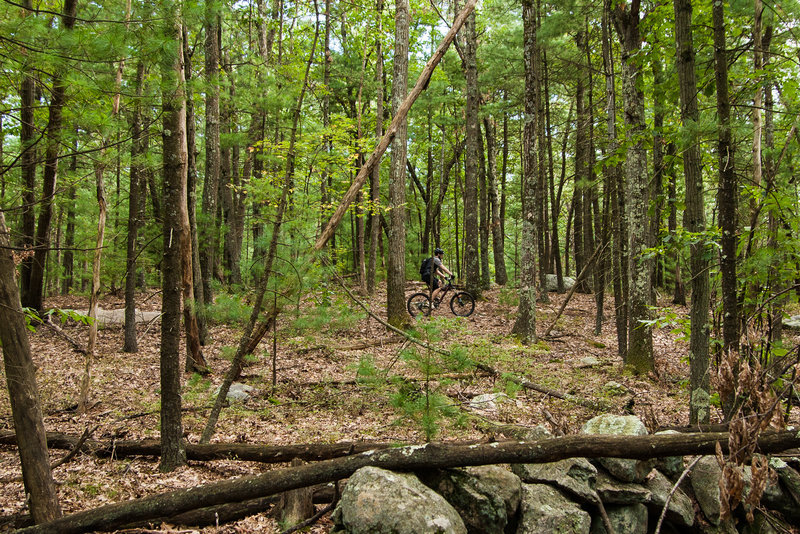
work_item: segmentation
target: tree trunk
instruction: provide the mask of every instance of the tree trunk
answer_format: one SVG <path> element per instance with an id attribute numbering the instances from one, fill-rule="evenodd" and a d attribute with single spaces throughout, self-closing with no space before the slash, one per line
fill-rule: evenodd
<path id="1" fill-rule="evenodd" d="M 142 115 L 140 102 L 143 90 L 145 69 L 144 64 L 140 59 L 137 66 L 136 87 L 136 100 L 131 121 L 131 159 L 129 187 L 127 249 L 126 258 L 125 303 L 124 352 L 134 353 L 138 352 L 135 312 L 135 307 L 137 240 L 138 228 L 144 221 L 140 219 L 142 199 L 143 169 L 141 159 L 144 155 L 144 147 L 142 127 Z"/>
<path id="2" fill-rule="evenodd" d="M 169 43 L 161 64 L 162 92 L 164 202 L 163 233 L 164 252 L 162 260 L 162 309 L 160 361 L 162 454 L 159 470 L 169 472 L 186 463 L 181 417 L 181 397 L 180 348 L 181 326 L 181 295 L 184 279 L 182 275 L 182 251 L 186 248 L 189 237 L 185 233 L 187 162 L 186 115 L 181 24 L 177 4 L 168 3 L 163 6 L 162 14 Z"/>
<path id="3" fill-rule="evenodd" d="M 622 179 L 620 165 L 615 163 L 604 167 L 607 189 L 611 204 L 612 236 L 613 244 L 612 253 L 612 278 L 615 306 L 615 322 L 617 334 L 618 354 L 624 359 L 627 349 L 627 241 L 626 237 L 627 229 L 623 215 L 625 207 L 622 191 Z M 607 0 L 604 3 L 602 19 L 602 44 L 604 71 L 605 71 L 607 132 L 609 142 L 608 153 L 615 154 L 619 148 L 619 142 L 617 136 L 616 115 L 617 111 L 615 86 L 616 87 L 610 24 L 611 2 Z"/>
<path id="4" fill-rule="evenodd" d="M 737 212 L 738 206 L 734 151 L 730 123 L 730 104 L 728 93 L 727 57 L 725 41 L 724 6 L 721 1 L 713 4 L 712 11 L 714 31 L 714 46 L 716 93 L 718 121 L 718 158 L 719 180 L 718 200 L 721 237 L 720 263 L 723 312 L 723 352 L 739 352 L 739 314 L 737 298 L 737 282 L 736 278 L 737 262 Z M 735 402 L 734 393 L 736 384 L 725 384 L 731 393 L 721 399 L 726 420 L 730 419 Z"/>
<path id="5" fill-rule="evenodd" d="M 346 478 L 362 467 L 370 466 L 399 471 L 417 471 L 467 466 L 513 463 L 546 463 L 574 457 L 611 457 L 646 459 L 673 456 L 714 454 L 718 446 L 724 453 L 728 451 L 728 433 L 629 436 L 570 436 L 539 441 L 477 444 L 439 444 L 417 445 L 383 451 L 379 454 L 366 453 L 289 468 L 268 471 L 263 474 L 216 482 L 80 512 L 46 524 L 17 531 L 21 534 L 67 534 L 98 530 L 115 530 L 124 525 L 136 521 L 175 515 L 187 511 L 228 502 L 237 502 Z M 783 451 L 800 445 L 796 432 L 777 432 L 759 437 L 758 448 L 763 453 Z"/>
<path id="6" fill-rule="evenodd" d="M 490 288 L 491 280 L 489 265 L 489 227 L 490 223 L 489 210 L 489 201 L 487 181 L 486 162 L 486 151 L 484 139 L 484 133 L 481 128 L 479 118 L 478 132 L 479 162 L 479 222 L 480 252 L 481 288 L 486 291 Z"/>
<path id="7" fill-rule="evenodd" d="M 22 80 L 20 86 L 20 148 L 21 152 L 19 158 L 22 181 L 22 195 L 20 241 L 21 247 L 32 247 L 34 243 L 35 225 L 35 208 L 36 200 L 35 196 L 37 155 L 35 132 L 35 103 L 36 99 L 33 66 L 29 64 L 28 51 L 22 47 L 20 51 L 20 57 L 23 63 L 22 68 Z M 21 282 L 22 294 L 26 294 L 30 287 L 30 280 L 33 257 L 28 257 L 23 260 L 21 268 Z M 33 12 L 33 0 L 22 0 L 22 16 L 26 17 Z"/>
<path id="8" fill-rule="evenodd" d="M 34 244 L 34 253 L 30 265 L 29 282 L 24 286 L 21 299 L 23 307 L 43 310 L 44 275 L 49 247 L 51 222 L 53 214 L 53 207 L 58 173 L 59 157 L 61 146 L 63 115 L 62 111 L 66 101 L 66 83 L 60 71 L 53 75 L 53 84 L 46 135 L 47 141 L 41 200 Z M 62 22 L 65 30 L 72 30 L 74 26 L 77 0 L 66 0 L 63 7 Z"/>
<path id="9" fill-rule="evenodd" d="M 537 341 L 536 329 L 537 271 L 538 246 L 535 227 L 536 219 L 535 190 L 538 174 L 537 170 L 536 129 L 538 106 L 536 100 L 536 85 L 538 81 L 535 75 L 535 63 L 539 52 L 536 40 L 536 12 L 533 0 L 523 0 L 523 44 L 525 68 L 525 116 L 523 140 L 523 173 L 521 197 L 523 218 L 522 223 L 520 274 L 520 299 L 517 318 L 512 330 L 526 345 Z"/>
<path id="10" fill-rule="evenodd" d="M 707 258 L 710 252 L 706 244 L 701 241 L 690 246 L 691 291 L 691 326 L 689 351 L 691 384 L 690 424 L 708 423 L 710 415 L 709 344 L 708 316 L 710 307 L 709 294 L 709 262 Z M 695 57 L 692 30 L 692 6 L 690 0 L 674 0 L 676 52 L 676 57 L 681 99 L 681 117 L 684 128 L 693 133 L 700 115 L 697 99 L 697 89 L 695 75 Z M 684 216 L 684 224 L 688 232 L 701 234 L 706 231 L 705 209 L 699 140 L 693 134 L 683 152 L 683 156 L 686 196 L 686 208 Z"/>
<path id="11" fill-rule="evenodd" d="M 204 304 L 210 303 L 213 299 L 211 283 L 216 263 L 216 258 L 219 241 L 219 234 L 217 230 L 218 195 L 220 178 L 220 56 L 220 19 L 219 4 L 212 0 L 205 3 L 205 79 L 206 83 L 205 102 L 205 172 L 202 201 L 202 228 L 208 229 L 199 236 L 200 242 L 199 259 L 203 290 Z"/>
<path id="12" fill-rule="evenodd" d="M 192 93 L 189 89 L 186 93 L 186 125 L 187 155 L 186 198 L 181 208 L 184 228 L 182 234 L 181 246 L 183 289 L 183 311 L 186 336 L 186 355 L 185 372 L 209 373 L 201 348 L 207 335 L 204 318 L 205 305 L 201 271 L 199 261 L 199 243 L 196 216 L 196 188 L 197 178 L 195 134 L 194 103 Z M 184 76 L 186 81 L 190 81 L 192 76 L 192 65 L 188 47 L 188 36 L 184 25 L 182 30 L 183 36 Z"/>
<path id="13" fill-rule="evenodd" d="M 478 189 L 479 127 L 479 96 L 477 68 L 477 34 L 475 14 L 471 13 L 465 24 L 465 37 L 464 64 L 466 84 L 466 108 L 465 112 L 466 132 L 466 148 L 463 205 L 464 237 L 464 280 L 467 290 L 477 296 L 481 294 Z"/>
<path id="14" fill-rule="evenodd" d="M 577 70 L 576 93 L 576 116 L 575 159 L 575 183 L 573 195 L 574 214 L 573 227 L 573 242 L 575 269 L 576 273 L 582 272 L 587 260 L 587 250 L 586 235 L 591 233 L 591 229 L 585 230 L 584 225 L 591 226 L 591 218 L 585 217 L 591 212 L 587 209 L 589 202 L 587 191 L 590 181 L 589 154 L 589 113 L 585 101 L 587 67 L 582 59 Z M 576 46 L 581 53 L 586 47 L 587 36 L 585 30 L 579 30 L 576 37 Z M 583 293 L 590 293 L 591 289 L 585 276 L 580 282 L 576 281 L 577 287 L 576 291 Z"/>
<path id="15" fill-rule="evenodd" d="M 387 269 L 387 312 L 389 324 L 399 326 L 407 321 L 405 306 L 405 274 L 406 222 L 405 189 L 407 138 L 407 125 L 404 120 L 398 127 L 392 144 L 389 191 L 389 249 Z M 397 0 L 395 18 L 395 40 L 392 106 L 393 116 L 397 116 L 407 94 L 409 31 L 409 0 Z"/>
<path id="16" fill-rule="evenodd" d="M 484 120 L 484 126 L 486 133 L 487 163 L 487 177 L 491 209 L 492 250 L 494 259 L 495 279 L 497 285 L 504 286 L 508 281 L 505 261 L 504 238 L 500 216 L 500 198 L 497 186 L 496 143 L 496 129 L 494 121 L 487 116 Z"/>
<path id="17" fill-rule="evenodd" d="M 77 188 L 73 184 L 69 189 L 67 195 L 68 203 L 67 207 L 66 226 L 64 237 L 64 253 L 62 257 L 62 271 L 61 290 L 62 294 L 69 294 L 73 284 L 74 254 L 73 250 L 75 234 L 75 216 L 76 218 L 75 204 L 77 193 Z M 76 158 L 73 157 L 69 170 L 74 171 L 77 167 Z"/>
<path id="18" fill-rule="evenodd" d="M 370 295 L 374 293 L 376 276 L 378 252 L 378 244 L 380 233 L 380 218 L 379 214 L 380 194 L 380 164 L 376 164 L 370 175 L 370 194 L 371 204 L 369 225 L 370 231 L 370 242 L 367 272 L 367 290 Z M 384 97 L 383 74 L 383 55 L 381 39 L 382 31 L 382 22 L 383 0 L 377 0 L 376 13 L 376 34 L 375 51 L 376 55 L 375 78 L 376 89 L 375 134 L 377 139 L 381 138 L 383 134 Z"/>
<path id="19" fill-rule="evenodd" d="M 43 523 L 62 516 L 50 467 L 46 438 L 35 375 L 35 367 L 32 359 L 29 339 L 15 278 L 16 269 L 12 253 L 10 235 L 5 223 L 4 213 L 0 210 L 0 336 L 9 398 L 22 470 L 25 492 L 30 498 L 30 509 L 34 522 Z"/>
<path id="20" fill-rule="evenodd" d="M 624 362 L 634 373 L 645 374 L 655 369 L 653 350 L 652 327 L 642 322 L 652 319 L 650 308 L 651 300 L 652 264 L 645 256 L 645 251 L 652 243 L 648 214 L 650 200 L 645 148 L 642 140 L 646 126 L 644 110 L 643 79 L 637 56 L 641 49 L 641 41 L 639 25 L 640 9 L 640 0 L 632 0 L 630 4 L 621 3 L 612 11 L 625 58 L 623 62 L 623 101 L 628 138 L 633 139 L 626 151 L 625 172 L 627 204 L 626 214 L 628 229 L 628 253 L 630 259 L 628 273 L 629 288 L 628 303 L 628 344 Z"/>

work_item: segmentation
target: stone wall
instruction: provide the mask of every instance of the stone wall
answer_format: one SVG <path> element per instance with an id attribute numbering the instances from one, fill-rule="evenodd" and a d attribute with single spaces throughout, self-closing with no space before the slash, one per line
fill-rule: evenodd
<path id="1" fill-rule="evenodd" d="M 609 524 L 616 534 L 645 534 L 655 531 L 661 519 L 660 532 L 743 533 L 791 532 L 790 525 L 800 524 L 800 474 L 784 461 L 773 459 L 770 464 L 771 474 L 762 498 L 762 508 L 755 511 L 754 522 L 749 524 L 739 509 L 727 521 L 721 518 L 720 485 L 721 469 L 715 457 L 707 456 L 699 459 L 676 457 L 647 461 L 604 458 L 593 460 L 574 458 L 546 464 L 517 464 L 510 466 L 486 466 L 400 474 L 373 467 L 362 468 L 350 478 L 333 515 L 335 526 L 333 532 L 357 534 L 477 533 L 496 534 L 606 533 Z M 583 429 L 584 434 L 646 435 L 645 426 L 636 417 L 603 415 L 588 422 Z M 529 440 L 550 437 L 546 430 L 540 428 L 532 431 Z M 745 494 L 749 493 L 748 472 L 745 468 Z M 692 468 L 678 485 L 678 480 L 690 464 Z"/>

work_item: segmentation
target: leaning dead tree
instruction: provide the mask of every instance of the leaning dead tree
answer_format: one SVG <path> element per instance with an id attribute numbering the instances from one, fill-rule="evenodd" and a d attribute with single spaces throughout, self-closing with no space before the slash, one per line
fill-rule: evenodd
<path id="1" fill-rule="evenodd" d="M 17 531 L 28 534 L 64 534 L 116 529 L 128 524 L 155 518 L 172 516 L 196 509 L 274 495 L 286 491 L 347 478 L 362 467 L 371 466 L 404 471 L 509 463 L 546 463 L 573 457 L 613 457 L 643 459 L 681 455 L 713 455 L 718 447 L 728 453 L 729 433 L 696 434 L 631 436 L 582 435 L 527 442 L 472 444 L 430 444 L 375 451 L 238 478 L 104 506 Z M 776 432 L 763 435 L 758 439 L 758 450 L 763 453 L 772 453 L 800 447 L 800 436 L 795 432 Z"/>
<path id="2" fill-rule="evenodd" d="M 393 119 L 377 146 L 357 174 L 350 187 L 341 200 L 337 208 L 321 233 L 314 246 L 314 251 L 320 251 L 332 236 L 350 206 L 365 183 L 372 170 L 380 161 L 382 156 L 394 138 L 399 128 L 405 121 L 408 113 L 416 100 L 426 88 L 435 69 L 456 37 L 458 32 L 475 8 L 478 0 L 468 0 L 462 10 L 457 16 L 448 32 L 424 67 L 413 88 L 397 110 Z"/>

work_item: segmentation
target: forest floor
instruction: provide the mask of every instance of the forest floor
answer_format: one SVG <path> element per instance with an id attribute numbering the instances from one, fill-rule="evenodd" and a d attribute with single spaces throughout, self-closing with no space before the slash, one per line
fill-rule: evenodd
<path id="1" fill-rule="evenodd" d="M 420 361 L 439 357 L 407 342 L 364 313 L 348 298 L 320 288 L 296 308 L 287 309 L 279 321 L 276 334 L 269 333 L 240 380 L 256 389 L 251 398 L 224 408 L 213 441 L 277 445 L 350 441 L 414 443 L 425 442 L 425 432 L 391 402 L 398 392 L 397 384 L 379 377 L 404 376 L 419 394 L 425 387 Z M 444 306 L 435 311 L 426 338 L 441 348 L 463 347 L 469 358 L 551 389 L 606 404 L 606 412 L 637 414 L 650 429 L 688 423 L 688 382 L 687 343 L 674 324 L 654 329 L 656 373 L 646 377 L 623 373 L 613 321 L 613 299 L 607 299 L 602 334 L 594 335 L 595 307 L 593 295 L 575 294 L 549 337 L 527 348 L 510 336 L 516 310 L 514 292 L 496 288 L 486 292 L 470 318 L 456 318 Z M 47 431 L 81 434 L 85 429 L 97 427 L 92 437 L 98 440 L 155 438 L 159 431 L 159 323 L 138 323 L 139 353 L 122 353 L 123 325 L 107 324 L 100 329 L 96 357 L 92 364 L 91 407 L 84 416 L 75 412 L 85 362 L 63 337 L 43 326 L 30 335 Z M 503 424 L 521 427 L 545 426 L 554 434 L 578 432 L 582 424 L 600 412 L 577 404 L 529 390 L 519 390 L 474 369 L 447 369 L 444 361 L 439 372 L 430 377 L 429 389 L 443 394 L 462 416 L 441 418 L 435 440 L 502 439 Z M 80 455 L 53 471 L 65 514 L 171 490 L 283 467 L 231 460 L 195 462 L 166 475 L 158 471 L 158 458 L 111 459 Z M 197 442 L 240 333 L 226 318 L 210 326 L 210 340 L 203 350 L 212 372 L 208 377 L 184 375 L 183 425 L 188 441 Z M 0 445 L 0 532 L 9 518 L 27 511 L 16 447 Z M 267 512 L 231 524 L 197 529 L 161 524 L 154 529 L 202 533 L 281 532 L 277 521 Z M 550 292 L 550 304 L 540 304 L 537 319 L 539 333 L 551 324 L 565 296 Z M 48 299 L 47 306 L 85 310 L 88 298 L 72 296 Z M 475 395 L 506 391 L 511 397 L 495 406 L 470 406 Z M 7 390 L 0 387 L 0 431 L 13 429 Z M 675 322 L 688 319 L 688 309 L 671 305 L 665 296 L 658 311 Z M 139 310 L 158 311 L 160 304 L 158 292 L 138 295 Z M 88 326 L 67 322 L 63 332 L 86 345 Z M 386 297 L 380 291 L 369 299 L 371 311 L 383 317 Z M 109 295 L 99 304 L 106 310 L 123 308 L 122 298 Z M 234 315 L 235 299 L 228 297 L 220 308 L 218 315 Z M 332 523 L 326 516 L 310 531 L 327 533 Z M 406 294 L 422 289 L 420 284 L 409 283 Z M 800 410 L 795 408 L 790 422 L 798 424 Z M 277 349 L 273 388 L 273 341 Z M 51 450 L 54 462 L 67 452 Z"/>

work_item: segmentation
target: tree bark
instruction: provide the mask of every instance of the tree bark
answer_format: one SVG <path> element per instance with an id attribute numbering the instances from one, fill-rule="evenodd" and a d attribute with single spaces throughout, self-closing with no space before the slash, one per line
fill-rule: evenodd
<path id="1" fill-rule="evenodd" d="M 199 256 L 203 290 L 204 303 L 212 302 L 213 298 L 211 283 L 216 262 L 219 235 L 217 228 L 218 195 L 220 178 L 220 152 L 221 148 L 220 137 L 220 19 L 219 4 L 212 0 L 208 0 L 205 5 L 205 74 L 206 87 L 205 98 L 206 113 L 205 118 L 205 171 L 202 202 L 202 227 L 207 229 L 200 237 L 200 247 Z"/>
<path id="2" fill-rule="evenodd" d="M 374 294 L 378 254 L 378 244 L 380 233 L 380 214 L 379 210 L 380 198 L 380 166 L 378 162 L 374 167 L 370 175 L 370 196 L 371 204 L 369 229 L 370 227 L 370 239 L 369 256 L 367 270 L 367 293 Z M 377 139 L 381 139 L 383 132 L 384 99 L 383 72 L 383 56 L 381 39 L 382 31 L 382 22 L 383 0 L 377 0 L 376 13 L 376 36 L 375 51 L 376 55 L 375 78 L 376 89 L 375 134 Z"/>
<path id="3" fill-rule="evenodd" d="M 243 477 L 170 492 L 121 503 L 117 503 L 78 513 L 41 525 L 19 530 L 19 534 L 66 534 L 97 530 L 113 530 L 125 524 L 156 517 L 172 516 L 186 511 L 228 502 L 237 502 L 276 494 L 285 491 L 346 478 L 362 467 L 373 466 L 391 470 L 409 471 L 507 463 L 546 463 L 574 457 L 611 457 L 643 459 L 682 455 L 713 455 L 719 446 L 725 453 L 728 448 L 728 433 L 653 435 L 641 436 L 571 436 L 531 442 L 516 442 L 463 445 L 428 444 L 360 454 L 296 467 L 269 471 L 260 475 Z M 795 432 L 782 432 L 763 436 L 758 439 L 759 450 L 763 453 L 777 452 L 800 446 L 800 439 Z"/>
<path id="4" fill-rule="evenodd" d="M 483 120 L 486 133 L 487 163 L 487 178 L 491 209 L 491 216 L 492 248 L 495 272 L 495 282 L 502 287 L 508 282 L 508 278 L 505 261 L 504 238 L 502 231 L 502 224 L 500 216 L 500 198 L 497 185 L 496 140 L 496 127 L 494 122 L 489 116 Z"/>
<path id="5" fill-rule="evenodd" d="M 477 71 L 477 31 L 474 11 L 467 19 L 465 26 L 465 35 L 464 65 L 466 84 L 466 107 L 465 112 L 466 134 L 466 147 L 463 204 L 464 252 L 464 282 L 467 290 L 477 297 L 481 293 L 480 262 L 478 187 L 479 129 L 479 101 Z"/>
<path id="6" fill-rule="evenodd" d="M 691 324 L 689 354 L 690 362 L 690 424 L 708 424 L 710 416 L 709 343 L 708 317 L 710 306 L 709 296 L 708 247 L 702 239 L 690 246 L 691 292 Z M 697 90 L 695 74 L 695 57 L 692 30 L 692 6 L 690 0 L 674 0 L 675 23 L 676 57 L 681 99 L 681 117 L 684 128 L 690 132 L 695 132 L 700 115 L 697 99 Z M 693 134 L 688 145 L 684 148 L 683 157 L 686 197 L 686 208 L 684 216 L 684 225 L 689 232 L 701 234 L 706 230 L 704 209 L 703 186 L 699 140 Z"/>
<path id="7" fill-rule="evenodd" d="M 140 101 L 143 91 L 145 69 L 143 61 L 140 60 L 137 65 L 136 88 L 136 100 L 131 121 L 131 161 L 129 181 L 128 226 L 126 261 L 125 298 L 125 319 L 123 352 L 138 353 L 137 337 L 135 317 L 135 307 L 137 241 L 138 228 L 145 222 L 140 219 L 141 215 L 143 172 L 143 166 L 140 158 L 144 157 L 144 147 L 142 127 L 142 114 Z"/>
<path id="8" fill-rule="evenodd" d="M 32 517 L 36 523 L 43 523 L 61 516 L 57 493 L 50 467 L 46 438 L 35 375 L 35 368 L 31 355 L 31 350 L 15 277 L 16 269 L 11 251 L 10 233 L 6 227 L 4 213 L 0 210 L 0 334 L 7 385 L 26 494 L 30 495 L 30 506 Z"/>
<path id="9" fill-rule="evenodd" d="M 655 369 L 653 350 L 652 327 L 642 322 L 652 319 L 650 308 L 651 300 L 652 262 L 643 255 L 652 242 L 648 213 L 650 199 L 645 147 L 643 143 L 645 128 L 644 99 L 642 74 L 637 55 L 641 51 L 640 20 L 640 0 L 634 0 L 618 4 L 612 13 L 623 51 L 623 101 L 629 145 L 626 150 L 625 169 L 626 214 L 628 229 L 628 253 L 629 257 L 628 280 L 629 286 L 628 303 L 628 344 L 624 362 L 635 374 L 645 374 Z"/>
<path id="10" fill-rule="evenodd" d="M 732 351 L 739 352 L 739 317 L 736 274 L 737 266 L 737 229 L 738 189 L 735 171 L 734 146 L 732 139 L 730 120 L 730 103 L 728 93 L 727 57 L 725 39 L 724 6 L 722 2 L 715 2 L 712 7 L 712 15 L 714 31 L 714 46 L 716 93 L 718 121 L 718 142 L 717 147 L 719 179 L 718 199 L 720 228 L 722 233 L 721 240 L 720 261 L 723 314 L 723 349 L 726 353 Z M 726 420 L 730 419 L 735 402 L 734 393 L 736 388 L 733 383 L 725 386 L 732 393 L 721 399 Z"/>
<path id="11" fill-rule="evenodd" d="M 397 127 L 392 143 L 389 190 L 389 249 L 387 265 L 387 312 L 389 324 L 400 326 L 408 320 L 405 308 L 405 290 L 406 208 L 405 203 L 407 140 L 407 123 L 403 120 Z M 395 42 L 392 99 L 392 113 L 395 118 L 402 113 L 402 105 L 407 97 L 409 30 L 409 0 L 397 0 L 395 18 Z"/>
<path id="12" fill-rule="evenodd" d="M 538 244 L 535 227 L 536 219 L 535 191 L 538 174 L 537 170 L 536 129 L 538 106 L 536 100 L 536 85 L 539 81 L 536 77 L 534 64 L 537 60 L 538 51 L 536 31 L 536 14 L 533 0 L 523 0 L 523 44 L 525 68 L 525 116 L 523 138 L 523 174 L 521 195 L 523 212 L 521 245 L 522 251 L 520 265 L 520 298 L 517 318 L 512 330 L 526 345 L 537 341 L 536 328 L 537 272 Z"/>
<path id="13" fill-rule="evenodd" d="M 161 65 L 162 87 L 163 153 L 164 195 L 163 236 L 164 252 L 162 262 L 162 309 L 160 363 L 161 401 L 161 431 L 162 453 L 159 469 L 167 473 L 186 463 L 186 457 L 181 418 L 180 366 L 181 296 L 184 279 L 182 275 L 182 251 L 190 236 L 185 235 L 187 160 L 186 119 L 181 22 L 177 5 L 169 1 L 163 7 L 162 12 L 166 35 L 170 40 Z"/>
<path id="14" fill-rule="evenodd" d="M 185 90 L 186 102 L 185 106 L 186 156 L 187 161 L 185 187 L 186 196 L 180 208 L 183 228 L 181 235 L 181 260 L 184 327 L 186 336 L 186 354 L 185 371 L 205 374 L 209 372 L 201 347 L 207 334 L 204 318 L 205 304 L 201 271 L 199 263 L 199 243 L 196 216 L 196 189 L 197 179 L 194 106 L 192 90 Z M 183 69 L 185 82 L 190 81 L 192 76 L 192 66 L 188 44 L 188 36 L 184 25 L 182 29 L 183 41 Z"/>

